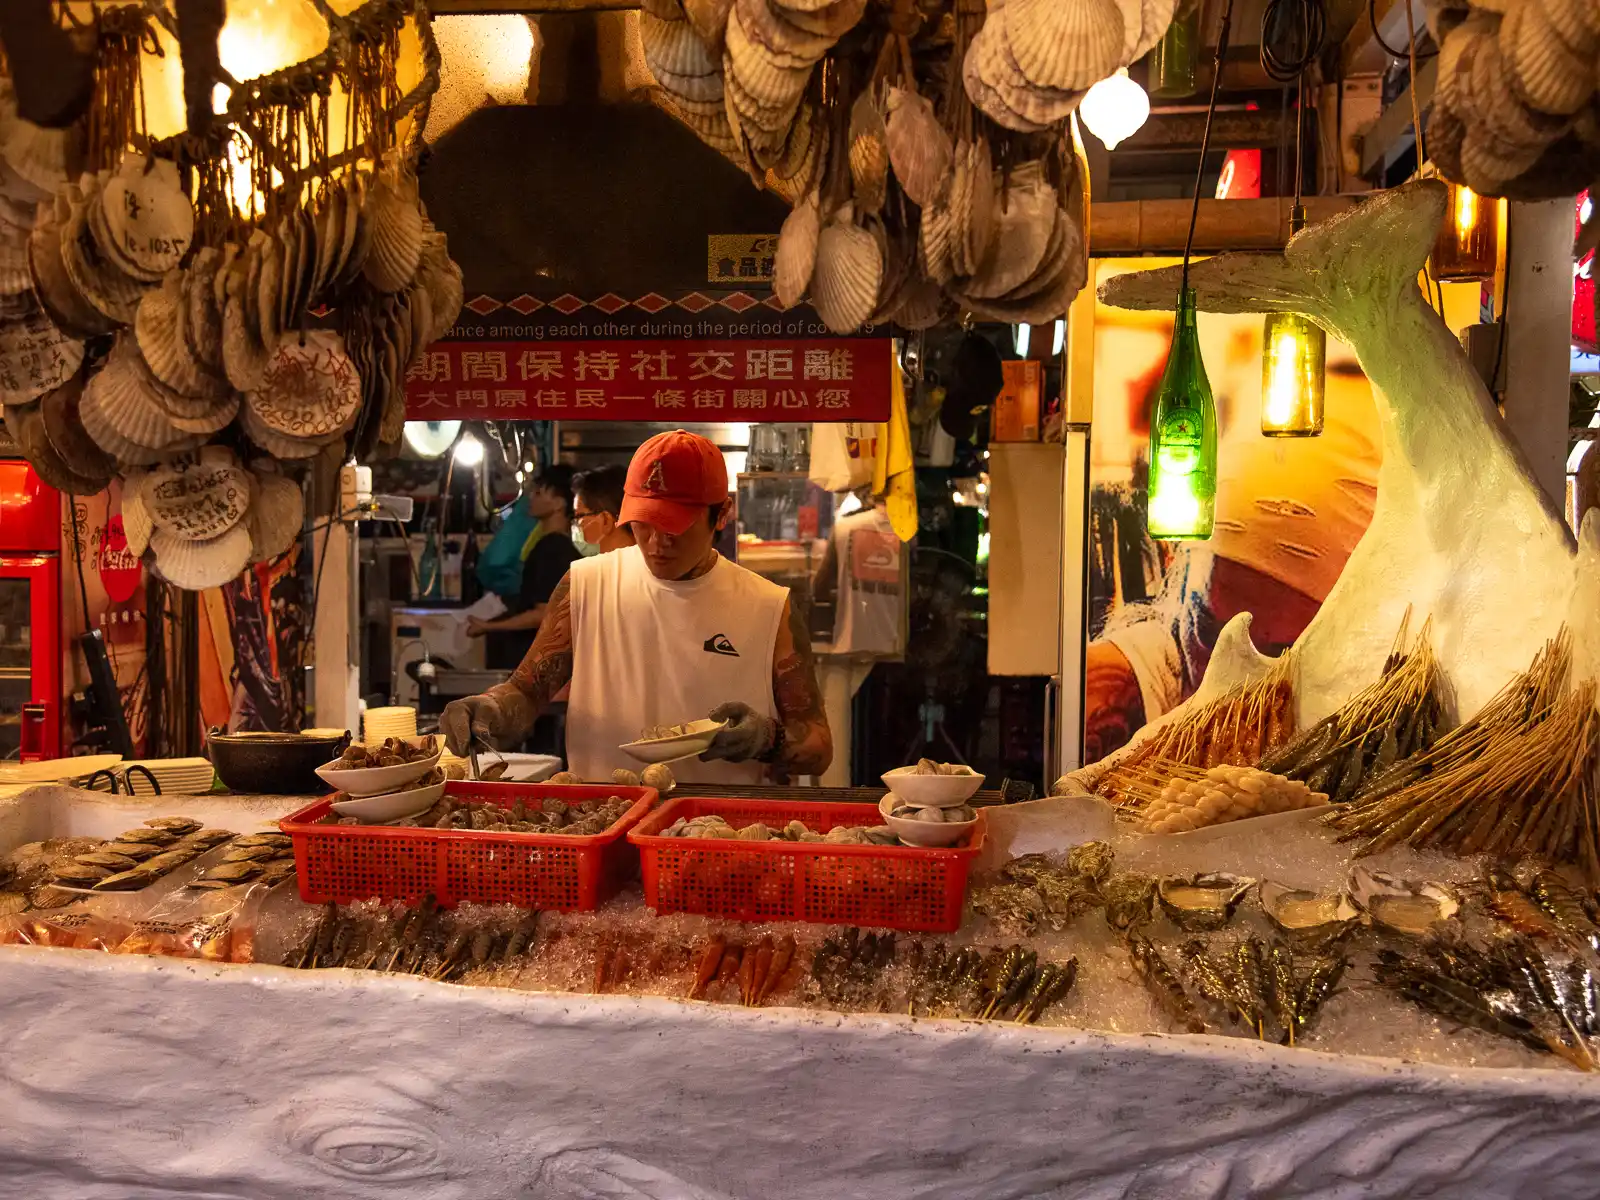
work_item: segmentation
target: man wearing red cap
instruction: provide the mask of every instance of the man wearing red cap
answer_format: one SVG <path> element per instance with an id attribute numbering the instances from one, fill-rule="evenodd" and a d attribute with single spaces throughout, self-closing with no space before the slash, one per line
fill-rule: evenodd
<path id="1" fill-rule="evenodd" d="M 698 762 L 674 763 L 674 774 L 682 782 L 754 784 L 770 769 L 776 775 L 821 774 L 831 762 L 832 744 L 811 657 L 808 631 L 798 624 L 786 590 L 719 556 L 712 542 L 732 514 L 722 453 L 704 437 L 678 430 L 653 437 L 637 450 L 629 467 L 618 524 L 630 526 L 637 545 L 574 563 L 551 597 L 537 639 L 509 682 L 447 706 L 440 723 L 452 750 L 463 754 L 473 738 L 512 743 L 524 737 L 545 704 L 565 685 L 571 684 L 567 726 L 567 768 L 584 780 L 608 780 L 622 758 L 617 748 L 651 728 L 679 724 L 706 714 L 727 724 Z"/>

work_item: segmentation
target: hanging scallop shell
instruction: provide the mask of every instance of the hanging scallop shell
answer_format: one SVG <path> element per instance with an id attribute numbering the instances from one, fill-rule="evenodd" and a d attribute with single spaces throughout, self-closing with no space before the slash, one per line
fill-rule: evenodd
<path id="1" fill-rule="evenodd" d="M 965 264 L 964 274 L 974 274 L 986 259 L 997 235 L 999 202 L 988 140 L 982 136 L 968 145 L 968 192 L 962 215 L 960 255 Z"/>
<path id="2" fill-rule="evenodd" d="M 145 473 L 141 468 L 125 470 L 121 490 L 121 510 L 124 534 L 129 552 L 136 558 L 142 556 L 147 548 L 154 527 L 141 493 Z"/>
<path id="3" fill-rule="evenodd" d="M 193 356 L 185 339 L 180 322 L 186 323 L 187 305 L 183 296 L 181 273 L 176 271 L 169 274 L 160 287 L 146 292 L 137 309 L 134 328 L 138 351 L 157 380 L 182 395 L 219 399 L 227 392 L 227 383 L 210 372 Z"/>
<path id="4" fill-rule="evenodd" d="M 116 323 L 104 317 L 85 300 L 72 283 L 62 259 L 60 224 L 49 206 L 40 205 L 40 214 L 29 236 L 28 247 L 29 268 L 37 298 L 53 322 L 67 334 L 80 338 L 105 334 L 117 329 Z"/>
<path id="5" fill-rule="evenodd" d="M 874 215 L 882 208 L 886 195 L 888 167 L 887 127 L 870 88 L 858 95 L 851 109 L 849 132 L 849 163 L 857 212 Z"/>
<path id="6" fill-rule="evenodd" d="M 127 263 L 134 278 L 154 283 L 183 260 L 192 240 L 195 221 L 194 207 L 182 188 L 175 163 L 165 159 L 148 159 L 137 153 L 125 154 L 117 171 L 106 184 L 99 201 L 119 259 Z"/>
<path id="7" fill-rule="evenodd" d="M 16 445 L 44 483 L 70 495 L 92 495 L 103 489 L 110 478 L 91 478 L 79 475 L 62 460 L 49 440 L 40 406 L 33 404 L 25 406 L 8 406 L 4 408 L 4 425 Z"/>
<path id="8" fill-rule="evenodd" d="M 703 38 L 688 20 L 663 21 L 647 13 L 641 13 L 639 19 L 641 41 L 647 66 L 658 79 L 664 74 L 670 77 L 698 77 L 718 74 L 721 68 L 721 58 L 708 39 Z"/>
<path id="9" fill-rule="evenodd" d="M 774 263 L 774 292 L 785 310 L 799 303 L 811 281 L 816 261 L 820 231 L 819 196 L 813 194 L 799 201 L 783 223 Z"/>
<path id="10" fill-rule="evenodd" d="M 154 556 L 153 566 L 161 577 L 180 589 L 196 591 L 223 586 L 239 576 L 249 564 L 251 549 L 250 536 L 242 524 L 237 524 L 218 537 L 203 542 L 182 539 L 158 529 L 151 535 L 150 548 Z"/>
<path id="11" fill-rule="evenodd" d="M 275 432 L 286 437 L 319 440 L 343 431 L 354 416 L 361 399 L 361 380 L 338 335 L 328 330 L 314 330 L 300 337 L 287 338 L 276 350 L 258 388 L 247 393 L 246 401 L 254 417 Z"/>
<path id="12" fill-rule="evenodd" d="M 77 375 L 84 360 L 84 344 L 67 336 L 51 320 L 42 309 L 34 308 L 24 316 L 13 319 L 0 326 L 0 402 L 9 405 L 29 403 L 58 388 Z"/>
<path id="13" fill-rule="evenodd" d="M 1586 59 L 1558 33 L 1545 12 L 1544 5 L 1536 0 L 1525 0 L 1508 11 L 1501 25 L 1499 40 L 1502 51 L 1520 83 L 1520 90 L 1532 106 L 1547 113 L 1569 115 L 1577 112 L 1595 92 L 1595 63 Z"/>
<path id="14" fill-rule="evenodd" d="M 811 290 L 812 304 L 828 328 L 835 333 L 853 333 L 867 320 L 876 306 L 884 265 L 880 249 L 872 234 L 856 225 L 835 221 L 822 229 L 819 236 Z"/>
<path id="15" fill-rule="evenodd" d="M 292 547 L 301 532 L 304 521 L 304 499 L 300 485 L 278 473 L 259 467 L 255 470 L 253 498 L 246 519 L 252 546 L 252 561 L 266 561 L 280 557 Z"/>
<path id="16" fill-rule="evenodd" d="M 46 129 L 22 118 L 12 117 L 5 134 L 2 152 L 9 167 L 29 183 L 46 193 L 51 193 L 77 174 L 77 164 L 81 154 L 80 134 L 76 126 L 65 129 Z"/>
<path id="17" fill-rule="evenodd" d="M 1543 0 L 1541 7 L 1548 22 L 1565 43 L 1581 57 L 1592 61 L 1600 48 L 1600 9 L 1590 0 Z"/>
<path id="18" fill-rule="evenodd" d="M 380 292 L 393 293 L 408 285 L 415 274 L 421 253 L 422 215 L 417 204 L 415 180 L 407 174 L 402 177 L 387 171 L 378 177 L 368 200 L 368 216 L 372 223 L 372 242 L 363 270 L 366 280 Z"/>
<path id="19" fill-rule="evenodd" d="M 954 273 L 952 251 L 958 232 L 950 210 L 943 202 L 934 202 L 923 208 L 919 232 L 919 268 L 927 279 L 939 284 L 947 283 Z"/>
<path id="20" fill-rule="evenodd" d="M 61 229 L 61 251 L 63 263 L 74 288 L 100 314 L 118 325 L 130 324 L 139 303 L 147 289 L 143 284 L 131 279 L 102 257 L 87 227 L 88 208 L 97 202 L 97 184 L 91 184 L 93 177 L 85 175 L 84 200 L 72 203 L 70 216 Z"/>
<path id="21" fill-rule="evenodd" d="M 41 398 L 40 411 L 47 439 L 66 467 L 78 477 L 108 483 L 116 472 L 116 461 L 92 440 L 83 426 L 79 410 L 85 381 L 82 374 L 78 374 Z"/>
<path id="22" fill-rule="evenodd" d="M 887 99 L 886 145 L 894 173 L 907 197 L 920 207 L 938 198 L 939 191 L 948 181 L 953 149 L 949 136 L 936 117 L 931 102 L 916 93 L 899 88 L 890 88 Z"/>
<path id="23" fill-rule="evenodd" d="M 203 463 L 185 468 L 161 467 L 150 472 L 142 486 L 142 497 L 156 529 L 185 540 L 200 541 L 218 537 L 244 518 L 249 502 L 249 482 L 245 471 L 229 462 L 216 464 Z"/>
<path id="24" fill-rule="evenodd" d="M 1123 15 L 1115 0 L 1007 0 L 1000 22 L 1008 45 L 1020 71 L 1033 85 L 1063 91 L 1081 91 L 1114 72 L 1120 64 L 1125 40 Z"/>
<path id="25" fill-rule="evenodd" d="M 685 0 L 684 11 L 688 23 L 703 42 L 714 50 L 719 50 L 723 39 L 730 12 L 733 6 L 733 0 Z"/>
<path id="26" fill-rule="evenodd" d="M 995 238 L 977 271 L 963 288 L 963 294 L 981 299 L 1002 298 L 1034 274 L 1044 259 L 1059 213 L 1059 206 L 1055 191 L 1043 178 L 1035 163 L 1013 172 L 1003 199 L 1003 208 L 997 213 Z"/>
<path id="27" fill-rule="evenodd" d="M 1137 5 L 1139 12 L 1139 21 L 1133 21 L 1128 17 L 1130 0 L 1124 0 L 1122 6 L 1125 28 L 1124 51 L 1120 65 L 1128 66 L 1140 59 L 1159 42 L 1171 24 L 1178 5 L 1177 0 L 1141 0 Z M 1137 27 L 1137 35 L 1132 34 Z"/>
<path id="28" fill-rule="evenodd" d="M 924 330 L 939 324 L 949 315 L 949 306 L 942 288 L 930 280 L 923 278 L 912 278 L 902 292 L 899 305 L 890 316 L 894 323 L 908 330 Z"/>

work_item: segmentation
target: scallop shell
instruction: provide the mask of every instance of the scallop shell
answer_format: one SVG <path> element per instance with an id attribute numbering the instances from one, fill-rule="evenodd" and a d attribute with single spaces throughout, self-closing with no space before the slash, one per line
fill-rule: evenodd
<path id="1" fill-rule="evenodd" d="M 733 6 L 733 0 L 685 0 L 683 7 L 687 22 L 703 42 L 714 50 L 720 50 L 729 14 Z M 643 31 L 643 16 L 641 16 L 641 35 Z"/>
<path id="2" fill-rule="evenodd" d="M 980 69 L 982 58 L 987 52 L 985 32 L 981 30 L 969 47 L 963 62 L 962 78 L 966 93 L 972 104 L 1002 127 L 1024 133 L 1042 132 L 1046 128 L 1020 115 L 1007 105 L 993 86 L 986 82 Z"/>
<path id="3" fill-rule="evenodd" d="M 1544 149 L 1540 146 L 1518 146 L 1503 142 L 1492 136 L 1480 125 L 1468 128 L 1460 150 L 1461 171 L 1466 184 L 1481 195 L 1498 195 L 1508 181 L 1515 179 L 1527 172 L 1539 161 Z"/>
<path id="4" fill-rule="evenodd" d="M 898 88 L 890 88 L 886 104 L 889 113 L 886 125 L 886 138 L 889 157 L 896 177 L 908 198 L 921 207 L 938 198 L 941 188 L 947 185 L 953 156 L 953 148 L 949 136 L 936 116 L 931 102 L 916 93 Z"/>
<path id="5" fill-rule="evenodd" d="M 191 353 L 182 332 L 182 323 L 186 323 L 187 306 L 182 295 L 182 280 L 179 272 L 171 272 L 158 288 L 149 290 L 139 304 L 134 322 L 134 328 L 138 349 L 155 378 L 174 391 L 187 396 L 221 398 L 227 391 L 227 384 L 206 370 Z"/>
<path id="6" fill-rule="evenodd" d="M 258 388 L 247 393 L 245 399 L 253 415 L 265 426 L 286 437 L 319 440 L 344 430 L 360 405 L 362 381 L 339 336 L 328 330 L 318 330 L 284 340 L 272 357 Z"/>
<path id="7" fill-rule="evenodd" d="M 1533 107 L 1552 114 L 1569 115 L 1577 112 L 1595 91 L 1594 63 L 1589 62 L 1556 31 L 1540 2 L 1526 0 L 1508 12 L 1501 26 L 1500 46 L 1520 85 L 1520 89 Z"/>
<path id="8" fill-rule="evenodd" d="M 53 215 L 37 221 L 29 236 L 28 247 L 29 265 L 37 298 L 54 323 L 67 333 L 81 337 L 101 335 L 116 330 L 117 324 L 103 316 L 86 301 L 72 283 L 62 259 L 60 229 Z"/>
<path id="9" fill-rule="evenodd" d="M 154 566 L 159 575 L 178 588 L 197 591 L 221 586 L 238 577 L 249 564 L 251 549 L 250 536 L 242 524 L 236 524 L 218 537 L 203 541 L 185 540 L 158 529 L 151 535 L 150 548 L 154 555 Z"/>
<path id="10" fill-rule="evenodd" d="M 181 539 L 200 542 L 218 537 L 244 518 L 249 502 L 249 480 L 245 471 L 233 464 L 208 465 L 200 464 L 183 469 L 164 467 L 154 469 L 144 480 L 141 494 L 156 529 Z"/>
<path id="11" fill-rule="evenodd" d="M 92 495 L 102 490 L 109 483 L 110 475 L 91 477 L 78 474 L 63 461 L 49 440 L 40 406 L 35 404 L 26 406 L 8 406 L 4 408 L 4 423 L 8 433 L 44 483 L 60 491 L 75 495 Z"/>
<path id="12" fill-rule="evenodd" d="M 935 202 L 923 208 L 919 233 L 919 264 L 922 274 L 928 279 L 939 284 L 947 283 L 953 275 L 952 250 L 958 233 L 950 209 L 943 203 Z"/>
<path id="13" fill-rule="evenodd" d="M 241 426 L 250 440 L 263 451 L 275 458 L 283 460 L 300 460 L 315 457 L 328 442 L 288 437 L 267 427 L 248 405 L 242 405 L 240 412 Z M 343 435 L 335 433 L 329 441 L 336 441 Z"/>
<path id="14" fill-rule="evenodd" d="M 1031 84 L 1021 72 L 1006 38 L 1001 35 L 983 39 L 978 48 L 978 70 L 983 80 L 994 92 L 1010 116 L 1020 117 L 1021 121 L 1011 122 L 1042 128 L 1065 120 L 1079 105 L 1086 94 L 1086 90 L 1062 91 Z"/>
<path id="15" fill-rule="evenodd" d="M 362 171 L 353 171 L 346 176 L 345 184 L 347 192 L 346 221 L 344 232 L 343 263 L 333 285 L 335 289 L 346 287 L 360 276 L 370 249 L 372 226 L 366 207 L 370 186 L 369 176 Z"/>
<path id="16" fill-rule="evenodd" d="M 834 222 L 820 231 L 811 290 L 812 304 L 828 328 L 835 333 L 854 333 L 867 319 L 875 308 L 884 265 L 878 245 L 871 233 L 855 225 Z"/>
<path id="17" fill-rule="evenodd" d="M 124 534 L 130 554 L 137 558 L 143 555 L 153 531 L 153 524 L 149 511 L 142 498 L 141 487 L 145 474 L 142 470 L 134 469 L 125 472 L 121 492 L 121 510 Z"/>
<path id="18" fill-rule="evenodd" d="M 851 110 L 849 132 L 849 163 L 857 212 L 872 214 L 880 210 L 886 197 L 888 166 L 887 128 L 871 89 L 858 94 Z"/>
<path id="19" fill-rule="evenodd" d="M 986 138 L 980 137 L 969 145 L 968 189 L 962 214 L 960 258 L 965 264 L 964 273 L 969 275 L 977 271 L 988 255 L 997 236 L 998 226 L 998 200 L 989 144 Z"/>
<path id="20" fill-rule="evenodd" d="M 270 359 L 270 355 L 259 343 L 248 327 L 245 314 L 245 303 L 240 292 L 242 284 L 231 284 L 224 312 L 223 329 L 223 358 L 225 371 L 230 385 L 241 391 L 248 391 L 258 386 Z"/>
<path id="21" fill-rule="evenodd" d="M 1127 35 L 1124 41 L 1124 52 L 1121 65 L 1130 65 L 1148 53 L 1164 35 L 1172 21 L 1178 6 L 1177 0 L 1140 0 L 1139 9 L 1138 32 L 1130 48 Z M 1124 24 L 1129 33 L 1134 27 L 1134 23 L 1127 16 L 1128 8 L 1124 6 Z"/>
<path id="22" fill-rule="evenodd" d="M 42 309 L 34 308 L 27 315 L 0 325 L 0 402 L 9 405 L 29 403 L 67 383 L 80 371 L 84 358 L 84 344 L 62 332 Z"/>
<path id="23" fill-rule="evenodd" d="M 123 441 L 156 452 L 174 449 L 189 439 L 171 423 L 150 389 L 145 386 L 139 370 L 132 360 L 139 352 L 126 338 L 120 338 L 102 369 L 89 379 L 80 408 L 87 426 L 91 410 Z M 115 455 L 118 451 L 102 442 L 103 447 Z"/>
<path id="24" fill-rule="evenodd" d="M 766 0 L 736 0 L 734 18 L 739 22 L 741 35 L 758 44 L 780 65 L 798 68 L 808 67 L 819 61 L 836 42 L 836 36 L 802 27 L 785 18 L 782 10 L 773 8 Z"/>
<path id="25" fill-rule="evenodd" d="M 265 561 L 277 558 L 289 550 L 300 535 L 304 521 L 304 503 L 302 490 L 298 484 L 280 474 L 257 470 L 254 475 L 255 491 L 246 519 L 252 546 L 252 561 Z"/>
<path id="26" fill-rule="evenodd" d="M 133 277 L 154 283 L 183 260 L 193 237 L 195 218 L 193 206 L 181 187 L 176 164 L 163 158 L 147 159 L 138 153 L 128 153 L 105 187 L 100 202 L 119 257 L 133 266 Z"/>
<path id="27" fill-rule="evenodd" d="M 783 223 L 774 262 L 774 291 L 781 305 L 786 309 L 799 303 L 811 281 L 816 261 L 820 231 L 819 197 L 813 193 L 797 204 Z"/>
<path id="28" fill-rule="evenodd" d="M 345 212 L 348 194 L 341 186 L 330 189 L 324 196 L 315 216 L 316 250 L 309 293 L 314 297 L 321 295 L 335 274 L 343 245 Z"/>
<path id="29" fill-rule="evenodd" d="M 291 247 L 273 239 L 270 235 L 263 235 L 260 271 L 255 293 L 256 336 L 264 349 L 272 350 L 279 344 L 283 318 L 291 315 L 291 303 L 287 291 L 294 281 L 286 276 L 286 257 Z"/>
<path id="30" fill-rule="evenodd" d="M 380 292 L 393 293 L 408 285 L 415 274 L 420 259 L 422 230 L 422 215 L 417 204 L 415 180 L 408 175 L 402 178 L 385 171 L 375 184 L 368 202 L 372 231 L 371 247 L 362 272 L 369 283 Z"/>
<path id="31" fill-rule="evenodd" d="M 911 330 L 924 330 L 939 324 L 949 315 L 950 306 L 941 287 L 926 278 L 912 277 L 901 292 L 899 304 L 890 315 L 890 319 L 903 328 Z"/>
<path id="32" fill-rule="evenodd" d="M 79 411 L 85 381 L 80 373 L 45 395 L 40 401 L 40 410 L 46 437 L 66 468 L 81 478 L 108 482 L 116 472 L 116 461 L 92 440 L 83 426 Z"/>
<path id="33" fill-rule="evenodd" d="M 1018 67 L 1031 84 L 1060 91 L 1085 90 L 1120 67 L 1125 40 L 1123 15 L 1115 0 L 1008 0 L 999 23 Z"/>
<path id="34" fill-rule="evenodd" d="M 150 466 L 162 460 L 171 450 L 157 450 L 135 444 L 121 435 L 101 412 L 98 394 L 92 387 L 86 386 L 79 408 L 79 414 L 90 437 L 106 452 L 114 457 L 125 469 L 131 466 Z"/>
<path id="35" fill-rule="evenodd" d="M 1600 7 L 1591 0 L 1542 0 L 1545 19 L 1565 43 L 1582 58 L 1593 59 L 1600 46 Z"/>
<path id="36" fill-rule="evenodd" d="M 659 80 L 661 74 L 680 77 L 700 77 L 719 74 L 721 69 L 720 56 L 708 41 L 700 36 L 691 22 L 683 20 L 663 21 L 643 11 L 639 18 L 639 28 L 646 64 Z"/>
<path id="37" fill-rule="evenodd" d="M 132 323 L 136 309 L 147 289 L 143 284 L 133 280 L 102 258 L 87 229 L 87 206 L 97 201 L 91 195 L 84 202 L 73 204 L 71 217 L 61 229 L 61 251 L 63 263 L 74 288 L 101 315 L 120 326 Z"/>
<path id="38" fill-rule="evenodd" d="M 1031 172 L 1025 167 L 1014 172 L 1002 201 L 1004 206 L 997 215 L 994 241 L 977 270 L 963 289 L 966 294 L 981 299 L 1003 298 L 1036 272 L 1047 251 L 1059 210 L 1056 193 L 1037 171 Z"/>
<path id="39" fill-rule="evenodd" d="M 728 24 L 724 57 L 724 75 L 730 75 L 748 97 L 764 110 L 781 110 L 792 108 L 804 91 L 811 75 L 812 63 L 802 58 L 775 53 L 751 38 L 736 9 Z M 763 128 L 772 128 L 763 122 Z"/>
<path id="40" fill-rule="evenodd" d="M 857 24 L 866 8 L 866 0 L 835 0 L 835 2 L 808 9 L 801 9 L 792 4 L 773 4 L 774 16 L 805 32 L 837 40 Z"/>
<path id="41" fill-rule="evenodd" d="M 215 279 L 224 262 L 223 252 L 213 247 L 201 247 L 195 254 L 187 269 L 184 291 L 188 306 L 185 334 L 191 354 L 214 377 L 222 371 L 222 312 L 215 299 Z"/>
<path id="42" fill-rule="evenodd" d="M 425 342 L 430 343 L 443 337 L 450 332 L 459 316 L 464 297 L 463 279 L 461 269 L 453 260 L 446 258 L 444 270 L 435 276 L 435 284 L 430 290 L 432 305 L 432 325 Z"/>
<path id="43" fill-rule="evenodd" d="M 47 193 L 52 192 L 76 174 L 76 164 L 81 152 L 77 126 L 66 129 L 47 129 L 14 115 L 8 122 L 3 144 L 3 155 L 9 167 L 29 183 Z"/>

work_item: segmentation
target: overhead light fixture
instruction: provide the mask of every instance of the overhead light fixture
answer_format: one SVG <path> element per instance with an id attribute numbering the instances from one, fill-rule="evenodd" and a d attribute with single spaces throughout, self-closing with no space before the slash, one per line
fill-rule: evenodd
<path id="1" fill-rule="evenodd" d="M 1263 328 L 1261 433 L 1270 437 L 1303 437 L 1320 435 L 1323 429 L 1326 363 L 1326 336 L 1324 330 L 1308 317 L 1291 311 L 1267 314 Z M 1305 208 L 1297 202 L 1291 214 L 1291 237 L 1306 225 Z"/>
<path id="2" fill-rule="evenodd" d="M 423 458 L 439 458 L 455 443 L 461 428 L 461 421 L 409 421 L 405 423 L 403 438 L 406 445 L 417 455 Z"/>
<path id="3" fill-rule="evenodd" d="M 462 434 L 455 444 L 453 456 L 456 463 L 465 467 L 473 467 L 482 462 L 484 455 L 484 448 L 482 442 L 469 432 Z"/>
<path id="4" fill-rule="evenodd" d="M 1015 351 L 1019 358 L 1027 358 L 1031 343 L 1031 326 L 1027 324 L 1020 324 L 1014 327 L 1014 345 Z"/>
<path id="5" fill-rule="evenodd" d="M 1437 280 L 1462 282 L 1492 278 L 1495 274 L 1498 252 L 1501 208 L 1498 200 L 1479 196 L 1466 186 L 1447 182 L 1447 213 L 1435 241 L 1432 257 L 1432 274 Z"/>
<path id="6" fill-rule="evenodd" d="M 1094 84 L 1084 96 L 1078 110 L 1086 126 L 1111 150 L 1140 129 L 1148 119 L 1150 111 L 1149 97 L 1144 89 L 1130 78 L 1127 68 L 1122 67 L 1114 74 Z"/>

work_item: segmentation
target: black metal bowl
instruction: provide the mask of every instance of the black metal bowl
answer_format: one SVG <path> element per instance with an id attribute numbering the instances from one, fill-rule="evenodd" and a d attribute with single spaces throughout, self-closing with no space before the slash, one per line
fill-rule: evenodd
<path id="1" fill-rule="evenodd" d="M 259 732 L 225 733 L 218 727 L 207 734 L 206 753 L 225 786 L 235 793 L 246 794 L 321 795 L 332 789 L 315 773 L 317 768 L 338 757 L 350 740 L 350 734 L 292 734 Z"/>

